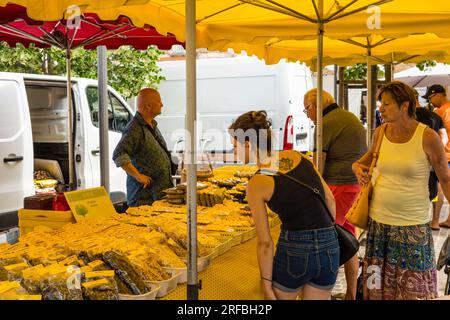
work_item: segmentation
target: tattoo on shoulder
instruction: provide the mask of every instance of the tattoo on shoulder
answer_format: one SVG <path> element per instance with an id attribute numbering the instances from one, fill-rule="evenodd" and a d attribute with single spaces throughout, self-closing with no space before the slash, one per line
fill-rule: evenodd
<path id="1" fill-rule="evenodd" d="M 278 167 L 280 171 L 288 171 L 292 169 L 293 169 L 294 165 L 294 161 L 292 159 L 283 157 L 284 158 L 280 158 L 278 162 Z"/>

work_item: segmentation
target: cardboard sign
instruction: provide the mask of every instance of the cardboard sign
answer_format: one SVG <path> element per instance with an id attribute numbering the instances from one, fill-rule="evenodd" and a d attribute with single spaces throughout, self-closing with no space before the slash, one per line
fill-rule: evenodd
<path id="1" fill-rule="evenodd" d="M 90 189 L 65 192 L 64 194 L 72 212 L 77 222 L 78 222 L 86 218 L 106 218 L 116 214 L 116 212 L 109 196 L 104 187 L 99 187 Z"/>

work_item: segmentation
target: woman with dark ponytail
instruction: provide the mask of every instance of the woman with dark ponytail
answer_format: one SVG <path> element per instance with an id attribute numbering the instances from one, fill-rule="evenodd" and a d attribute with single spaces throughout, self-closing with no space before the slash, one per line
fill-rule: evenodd
<path id="1" fill-rule="evenodd" d="M 311 161 L 299 152 L 290 150 L 277 152 L 271 151 L 272 143 L 271 123 L 265 111 L 251 111 L 242 115 L 229 127 L 235 154 L 246 163 L 255 162 L 260 170 L 248 181 L 247 198 L 256 227 L 258 240 L 257 249 L 258 261 L 266 299 L 295 299 L 301 290 L 303 300 L 316 299 L 329 299 L 336 280 L 339 264 L 339 247 L 336 233 L 331 215 L 335 217 L 335 205 L 333 195 Z M 279 216 L 282 223 L 280 235 L 274 256 L 274 246 L 269 227 L 266 205 Z M 326 206 L 314 192 L 294 181 L 299 181 L 319 191 L 321 196 L 325 199 Z"/>

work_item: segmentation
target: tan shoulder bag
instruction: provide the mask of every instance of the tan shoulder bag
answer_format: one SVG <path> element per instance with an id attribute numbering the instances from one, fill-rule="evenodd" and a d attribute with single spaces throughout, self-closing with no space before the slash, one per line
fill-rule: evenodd
<path id="1" fill-rule="evenodd" d="M 372 194 L 372 190 L 373 186 L 371 180 L 373 172 L 377 162 L 381 145 L 385 132 L 386 128 L 386 124 L 383 124 L 380 129 L 380 135 L 377 142 L 368 174 L 369 178 L 369 182 L 362 186 L 360 193 L 347 213 L 345 217 L 351 224 L 359 228 L 363 229 L 367 229 L 368 225 L 369 215 L 370 202 Z"/>

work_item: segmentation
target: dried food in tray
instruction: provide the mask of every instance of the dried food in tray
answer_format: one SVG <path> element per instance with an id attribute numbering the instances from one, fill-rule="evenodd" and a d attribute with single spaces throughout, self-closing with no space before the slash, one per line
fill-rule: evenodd
<path id="1" fill-rule="evenodd" d="M 149 283 L 150 289 L 151 290 L 147 293 L 140 295 L 135 295 L 119 294 L 119 300 L 155 300 L 159 290 L 160 290 L 160 286 L 159 285 L 154 283 Z"/>
<path id="2" fill-rule="evenodd" d="M 119 300 L 118 288 L 114 278 L 103 278 L 98 280 L 88 281 L 83 283 L 82 288 L 83 296 L 85 300 Z"/>
<path id="3" fill-rule="evenodd" d="M 155 284 L 159 286 L 160 287 L 156 295 L 157 298 L 163 297 L 175 289 L 178 283 L 178 279 L 181 275 L 182 274 L 178 271 L 174 271 L 176 270 L 170 272 L 172 277 L 167 280 L 161 281 L 149 281 L 148 280 L 147 285 L 151 284 Z"/>

